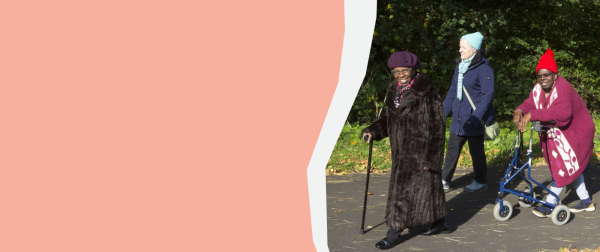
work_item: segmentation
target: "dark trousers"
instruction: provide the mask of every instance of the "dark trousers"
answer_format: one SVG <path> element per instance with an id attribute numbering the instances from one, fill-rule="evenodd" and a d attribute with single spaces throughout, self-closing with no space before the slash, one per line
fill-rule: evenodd
<path id="1" fill-rule="evenodd" d="M 392 243 L 393 243 L 400 237 L 402 230 L 398 230 L 391 228 L 387 231 L 386 238 Z"/>
<path id="2" fill-rule="evenodd" d="M 442 172 L 442 179 L 447 182 L 450 182 L 456 169 L 457 163 L 462 149 L 466 141 L 468 141 L 470 154 L 473 162 L 473 166 L 475 174 L 475 181 L 481 184 L 487 184 L 487 169 L 485 152 L 484 147 L 484 136 L 460 136 L 450 133 L 446 155 Z"/>
<path id="3" fill-rule="evenodd" d="M 398 230 L 391 228 L 387 231 L 386 237 L 389 241 L 393 243 L 394 242 L 400 237 L 402 230 Z M 430 228 L 431 228 L 439 226 L 444 225 L 446 222 L 445 218 L 443 218 L 436 221 L 432 224 Z"/>

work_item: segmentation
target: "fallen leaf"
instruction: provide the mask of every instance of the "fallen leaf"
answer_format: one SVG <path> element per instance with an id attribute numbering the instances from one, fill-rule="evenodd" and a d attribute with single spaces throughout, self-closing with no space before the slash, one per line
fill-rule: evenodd
<path id="1" fill-rule="evenodd" d="M 336 210 L 338 211 L 334 211 L 334 213 L 340 213 L 344 211 L 342 210 Z"/>
<path id="2" fill-rule="evenodd" d="M 372 193 L 368 192 L 367 191 L 367 195 L 372 195 Z"/>

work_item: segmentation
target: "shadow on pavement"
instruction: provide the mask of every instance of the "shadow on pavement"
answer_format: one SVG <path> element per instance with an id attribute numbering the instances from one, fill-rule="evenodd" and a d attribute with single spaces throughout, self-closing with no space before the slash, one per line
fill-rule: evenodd
<path id="1" fill-rule="evenodd" d="M 452 188 L 446 193 L 458 193 L 447 202 L 448 212 L 446 219 L 453 228 L 454 231 L 467 222 L 479 212 L 490 204 L 495 204 L 495 200 L 499 191 L 499 183 L 503 177 L 507 167 L 488 167 L 488 182 L 489 190 L 484 192 L 470 193 L 463 191 L 463 187 L 471 183 L 474 176 L 472 171 L 451 182 Z M 597 181 L 600 181 L 600 164 L 591 164 L 589 169 L 584 175 L 586 187 L 590 196 L 596 194 L 600 189 Z M 563 204 L 573 206 L 579 203 L 579 199 L 572 185 L 567 185 L 565 190 L 559 196 Z M 523 212 L 525 214 L 530 214 L 532 209 L 540 205 L 539 203 L 535 203 L 531 208 L 521 208 L 513 196 L 512 199 L 507 199 L 513 207 L 513 211 L 511 219 Z M 532 183 L 538 199 L 543 200 L 549 193 L 533 183 Z M 507 185 L 507 188 L 523 190 L 526 185 L 526 183 L 519 179 L 515 183 Z M 537 181 L 549 189 L 551 181 L 549 171 L 547 171 L 547 178 L 543 181 Z M 574 219 L 577 213 L 571 213 L 570 222 Z M 535 168 L 547 169 L 548 168 L 534 167 Z"/>

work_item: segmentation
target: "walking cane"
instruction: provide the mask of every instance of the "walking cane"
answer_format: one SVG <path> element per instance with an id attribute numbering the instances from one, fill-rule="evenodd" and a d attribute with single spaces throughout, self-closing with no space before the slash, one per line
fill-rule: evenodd
<path id="1" fill-rule="evenodd" d="M 367 170 L 367 175 L 365 191 L 364 200 L 364 205 L 363 209 L 362 222 L 360 232 L 360 234 L 364 234 L 364 225 L 366 212 L 367 202 L 368 190 L 370 171 L 371 167 L 371 163 L 372 147 L 373 143 L 372 138 L 369 142 L 369 152 Z M 366 141 L 368 139 L 368 135 L 363 138 Z"/>

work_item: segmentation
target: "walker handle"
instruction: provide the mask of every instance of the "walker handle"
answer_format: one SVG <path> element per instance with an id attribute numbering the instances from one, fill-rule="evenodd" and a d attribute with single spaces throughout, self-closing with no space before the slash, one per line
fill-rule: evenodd
<path id="1" fill-rule="evenodd" d="M 540 124 L 543 123 L 553 125 L 557 123 L 553 120 L 549 121 L 534 121 L 532 122 L 533 126 L 532 128 L 537 132 L 542 132 L 545 131 L 541 128 L 551 128 L 551 126 L 544 125 Z"/>

